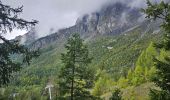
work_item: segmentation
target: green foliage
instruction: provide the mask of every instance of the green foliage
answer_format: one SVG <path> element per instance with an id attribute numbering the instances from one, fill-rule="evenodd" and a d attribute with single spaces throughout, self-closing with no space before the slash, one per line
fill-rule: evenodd
<path id="1" fill-rule="evenodd" d="M 26 87 L 18 88 L 14 87 L 0 88 L 0 100 L 47 100 L 48 96 L 47 95 L 43 95 L 42 91 L 43 92 L 41 87 L 37 86 L 33 86 L 31 87 Z"/>
<path id="2" fill-rule="evenodd" d="M 117 82 L 117 86 L 120 88 L 125 88 L 129 86 L 129 84 L 128 79 L 124 78 L 125 77 L 120 77 L 118 81 Z"/>
<path id="3" fill-rule="evenodd" d="M 131 79 L 131 83 L 134 85 L 138 85 L 141 84 L 145 82 L 145 78 L 144 73 L 145 72 L 143 68 L 144 67 L 139 66 L 138 65 L 135 69 L 132 80 Z"/>
<path id="4" fill-rule="evenodd" d="M 153 68 L 152 66 L 148 72 L 147 72 L 145 76 L 150 80 L 148 81 L 150 81 L 155 77 L 157 70 L 155 66 L 153 66 Z"/>
<path id="5" fill-rule="evenodd" d="M 144 50 L 152 40 L 157 40 L 160 36 L 159 34 L 155 35 L 146 33 L 141 39 L 141 33 L 135 29 L 134 31 L 127 33 L 127 35 L 110 36 L 108 37 L 105 36 L 101 37 L 96 37 L 94 40 L 90 41 L 85 41 L 87 42 L 90 55 L 94 57 L 95 58 L 91 61 L 93 62 L 88 65 L 91 67 L 88 67 L 90 71 L 88 72 L 92 75 L 88 75 L 93 79 L 93 71 L 95 74 L 96 70 L 97 70 L 103 66 L 104 70 L 106 70 L 108 77 L 106 81 L 107 82 L 106 86 L 104 82 L 102 82 L 102 79 L 106 75 L 97 75 L 95 84 L 93 89 L 95 90 L 97 95 L 97 90 L 101 90 L 100 88 L 104 88 L 106 90 L 103 94 L 101 91 L 101 95 L 103 95 L 108 94 L 108 93 L 113 91 L 113 88 L 119 84 L 118 88 L 119 87 L 123 87 L 125 89 L 127 85 L 128 87 L 133 84 L 129 83 L 131 82 L 129 81 L 133 79 L 133 75 L 134 71 L 131 67 L 134 66 L 134 62 L 136 62 L 138 57 L 141 53 L 141 51 L 147 51 L 145 50 Z M 25 68 L 21 70 L 21 72 L 16 74 L 14 80 L 11 84 L 15 86 L 16 87 L 28 87 L 28 86 L 32 87 L 32 85 L 37 85 L 42 87 L 43 88 L 47 81 L 51 77 L 55 79 L 57 84 L 59 79 L 58 77 L 60 72 L 63 65 L 61 62 L 60 57 L 61 59 L 60 53 L 66 51 L 64 47 L 63 48 L 63 43 L 65 43 L 65 39 L 62 43 L 56 43 L 52 44 L 48 47 L 44 48 L 41 50 L 41 54 L 38 58 L 33 60 L 30 65 L 29 67 L 25 67 Z M 131 69 L 132 75 L 131 79 L 127 78 L 126 79 L 128 69 Z M 112 50 L 108 50 L 106 47 L 108 46 L 112 46 L 113 48 Z M 121 84 L 117 83 L 116 85 L 116 80 L 117 82 L 122 75 L 122 77 L 120 82 Z M 88 86 L 93 86 L 93 82 L 88 82 Z M 65 96 L 69 97 L 67 93 Z M 97 86 L 96 83 L 100 84 Z M 107 46 L 105 47 L 101 48 L 103 47 L 101 46 Z M 97 88 L 99 87 L 99 89 L 95 89 Z M 105 85 L 99 85 L 101 84 Z M 98 73 L 101 74 L 103 73 Z M 125 82 L 127 83 L 122 83 Z M 67 99 L 69 98 L 64 98 Z"/>
<path id="6" fill-rule="evenodd" d="M 146 82 L 148 83 L 144 83 L 137 86 L 128 86 L 127 88 L 121 89 L 122 93 L 122 99 L 125 100 L 149 100 L 149 94 L 148 96 L 150 89 L 150 88 L 154 87 L 154 84 L 150 82 Z"/>
<path id="7" fill-rule="evenodd" d="M 154 66 L 154 60 L 153 60 L 155 56 L 159 55 L 158 54 L 156 50 L 153 45 L 153 43 L 152 43 L 145 49 L 147 50 L 143 50 L 143 51 L 140 55 L 137 61 L 136 66 L 134 70 L 130 69 L 129 69 L 127 77 L 127 82 L 128 80 L 129 84 L 134 85 L 134 86 L 142 84 L 142 83 L 150 81 L 153 76 L 154 76 L 156 72 L 156 68 Z"/>
<path id="8" fill-rule="evenodd" d="M 169 7 L 170 9 L 170 4 L 163 1 L 163 0 L 159 3 L 153 3 L 149 0 L 147 0 L 147 4 L 148 6 L 147 8 L 142 10 L 146 15 L 147 13 L 147 18 L 155 20 L 158 19 L 162 19 L 164 21 L 161 26 L 162 26 L 164 30 L 168 33 L 170 33 L 170 27 L 169 29 L 170 25 L 170 21 L 169 23 L 170 19 L 170 11 Z"/>
<path id="9" fill-rule="evenodd" d="M 94 57 L 94 60 L 89 64 L 90 68 L 85 65 L 84 67 L 78 66 L 84 64 L 75 64 L 77 68 L 75 77 L 74 81 L 76 84 L 74 91 L 76 98 L 74 99 L 83 100 L 87 100 L 91 99 L 94 100 L 90 93 L 91 89 L 93 85 L 93 72 L 95 73 L 96 70 L 104 70 L 98 75 L 97 75 L 95 84 L 93 89 L 92 94 L 96 96 L 100 96 L 113 91 L 113 88 L 117 86 L 124 89 L 132 85 L 138 85 L 137 88 L 141 84 L 150 80 L 151 76 L 152 78 L 156 71 L 156 69 L 153 65 L 153 56 L 157 55 L 155 48 L 153 48 L 153 42 L 148 47 L 149 41 L 159 40 L 160 34 L 143 33 L 141 27 L 132 30 L 127 33 L 119 35 L 112 36 L 106 37 L 108 36 L 97 37 L 90 41 L 85 41 L 88 43 L 88 47 L 90 55 Z M 64 92 L 61 98 L 60 96 L 58 100 L 68 100 L 70 97 L 70 82 L 74 76 L 69 73 L 74 64 L 72 63 L 73 59 L 68 51 L 62 56 L 63 58 L 64 66 L 62 62 L 61 64 L 60 55 L 61 52 L 65 52 L 65 48 L 63 48 L 63 44 L 65 41 L 64 39 L 61 44 L 54 43 L 41 50 L 42 54 L 39 58 L 35 59 L 30 63 L 31 65 L 22 69 L 20 73 L 15 73 L 14 81 L 12 81 L 11 85 L 14 85 L 15 89 L 19 86 L 19 89 L 15 91 L 20 93 L 17 98 L 21 99 L 22 97 L 24 100 L 31 99 L 35 99 L 39 100 L 43 99 L 47 99 L 47 96 L 41 96 L 43 95 L 39 92 L 43 92 L 43 88 L 47 81 L 51 78 L 58 79 L 59 72 L 63 72 L 63 74 L 60 74 L 60 80 L 55 80 L 56 83 L 60 81 L 60 90 L 66 89 L 66 91 L 59 91 Z M 14 92 L 11 90 L 7 90 L 4 95 L 0 97 L 7 98 Z M 119 96 L 119 92 L 115 91 L 111 100 L 119 100 L 113 98 Z M 77 46 L 82 49 L 87 50 L 87 46 L 81 46 L 78 42 Z M 132 95 L 131 99 L 135 99 L 136 91 Z M 29 56 L 25 59 L 29 60 L 33 57 Z M 164 55 L 167 55 L 162 53 L 162 59 L 164 59 Z M 110 50 L 106 47 L 114 47 Z M 83 60 L 88 58 L 87 56 L 82 58 Z M 3 45 L 1 50 L 5 51 Z M 165 40 L 168 45 L 168 38 Z M 75 48 L 70 47 L 70 50 L 73 50 Z M 70 78 L 67 82 L 66 78 Z M 26 87 L 31 87 L 27 90 Z M 80 55 L 84 53 L 79 52 Z M 145 86 L 141 86 L 144 88 L 145 91 Z M 83 54 L 87 55 L 87 52 Z M 70 42 L 72 45 L 75 44 Z M 147 46 L 148 48 L 144 50 Z M 35 88 L 42 87 L 38 89 Z M 63 69 L 67 68 L 68 70 Z M 134 64 L 136 61 L 136 65 Z M 137 90 L 141 90 L 140 88 Z"/>
<path id="10" fill-rule="evenodd" d="M 112 97 L 108 100 L 122 100 L 121 92 L 120 89 L 115 89 L 116 90 L 112 93 Z"/>
<path id="11" fill-rule="evenodd" d="M 156 75 L 153 79 L 152 81 L 159 87 L 163 90 L 160 91 L 158 91 L 155 89 L 151 90 L 151 91 L 150 95 L 152 100 L 160 100 L 164 99 L 165 100 L 169 100 L 170 98 L 168 95 L 169 95 L 170 91 L 170 86 L 169 81 L 170 83 L 170 60 L 169 55 L 165 55 L 167 53 L 164 53 L 164 55 L 160 55 L 161 58 L 155 58 L 156 67 L 158 70 L 156 71 Z M 147 5 L 148 3 L 148 7 L 142 11 L 147 14 L 147 17 L 155 20 L 157 19 L 161 19 L 163 21 L 162 25 L 161 25 L 163 29 L 164 29 L 166 33 L 165 32 L 164 38 L 161 43 L 157 43 L 155 46 L 161 51 L 169 52 L 170 48 L 170 8 L 170 4 L 163 1 L 162 1 L 158 4 L 154 4 L 152 3 L 148 0 Z"/>
<path id="12" fill-rule="evenodd" d="M 61 71 L 60 78 L 60 85 L 61 91 L 64 95 L 67 94 L 69 95 L 71 100 L 77 100 L 81 97 L 82 98 L 91 98 L 90 93 L 87 89 L 89 88 L 89 84 L 88 83 L 92 81 L 90 77 L 93 77 L 92 74 L 89 74 L 89 70 L 88 65 L 91 61 L 91 59 L 89 56 L 87 46 L 83 44 L 83 40 L 80 38 L 79 34 L 73 34 L 68 40 L 67 45 L 66 43 L 65 47 L 67 50 L 66 54 L 62 54 L 62 60 L 64 64 L 64 66 Z"/>
<path id="13" fill-rule="evenodd" d="M 167 91 L 161 90 L 151 89 L 149 94 L 150 96 L 150 100 L 169 100 L 170 96 L 170 93 Z"/>
<path id="14" fill-rule="evenodd" d="M 137 61 L 136 66 L 137 66 L 134 71 L 134 78 L 132 80 L 132 84 L 138 85 L 147 81 L 149 81 L 150 77 L 152 77 L 154 74 L 153 70 L 154 66 L 154 62 L 153 60 L 154 56 L 158 55 L 157 54 L 157 53 L 156 49 L 153 47 L 153 43 L 151 43 L 146 50 L 143 51 L 139 57 Z"/>
<path id="15" fill-rule="evenodd" d="M 158 55 L 158 53 L 155 48 L 152 42 L 151 42 L 149 46 L 148 45 L 147 49 L 142 52 L 139 57 L 137 61 L 136 65 L 149 68 L 155 65 L 154 64 L 153 58 Z"/>
<path id="16" fill-rule="evenodd" d="M 116 81 L 118 81 L 120 77 L 122 77 L 120 83 L 121 83 L 119 87 L 125 87 L 131 85 L 129 80 L 132 80 L 126 78 L 128 70 L 131 69 L 133 75 L 134 69 L 132 68 L 136 65 L 134 64 L 141 53 L 147 47 L 150 42 L 156 40 L 156 41 L 160 38 L 160 34 L 156 34 L 142 33 L 141 35 L 141 27 L 139 27 L 125 34 L 118 35 L 114 36 L 107 36 L 97 37 L 92 40 L 86 42 L 88 45 L 90 56 L 91 56 L 95 57 L 89 65 L 91 67 L 88 67 L 90 71 L 88 72 L 91 74 L 89 78 L 93 78 L 93 73 L 95 73 L 97 69 L 102 69 L 106 70 L 107 74 L 110 77 L 106 79 L 107 84 L 106 85 L 102 82 L 102 78 L 100 80 L 100 77 L 104 77 L 106 75 L 100 76 L 102 75 L 97 75 L 95 84 L 98 83 L 99 87 L 106 89 L 106 90 L 105 94 L 101 93 L 101 95 L 109 94 L 116 85 L 117 87 Z M 59 82 L 59 78 L 58 77 L 62 67 L 64 66 L 60 59 L 61 57 L 60 53 L 65 52 L 67 52 L 66 51 L 63 45 L 65 42 L 65 40 L 61 40 L 63 41 L 59 43 L 54 43 L 40 50 L 41 51 L 41 55 L 37 58 L 32 61 L 29 67 L 23 67 L 25 68 L 20 71 L 20 73 L 15 74 L 14 81 L 10 84 L 16 87 L 26 87 L 36 85 L 41 87 L 44 88 L 44 85 L 51 77 L 57 80 L 54 82 L 58 83 Z M 93 82 L 89 81 L 88 84 L 90 87 L 93 86 Z M 110 46 L 114 48 L 108 51 L 107 46 Z M 101 84 L 104 84 L 103 86 L 99 84 L 98 81 L 101 81 Z M 95 85 L 93 89 L 94 89 L 98 86 Z M 67 94 L 66 93 L 65 97 L 69 95 Z M 125 83 L 123 85 L 123 82 L 127 82 Z M 91 89 L 88 90 L 91 91 Z M 108 91 L 109 93 L 106 92 Z M 69 98 L 64 98 L 67 99 Z"/>
<path id="17" fill-rule="evenodd" d="M 129 69 L 127 77 L 129 80 L 132 80 L 133 76 L 133 72 L 132 69 Z"/>
<path id="18" fill-rule="evenodd" d="M 99 96 L 104 95 L 104 94 L 109 92 L 112 91 L 112 88 L 115 83 L 114 84 L 113 80 L 109 74 L 104 70 L 99 72 L 100 74 L 99 73 L 98 79 L 95 83 L 94 87 L 92 91 L 92 95 L 97 96 Z"/>
<path id="19" fill-rule="evenodd" d="M 165 63 L 168 62 L 170 62 L 169 58 L 166 58 L 165 56 L 165 60 L 167 62 L 162 61 L 161 61 L 157 59 L 155 60 L 156 62 L 156 68 L 158 69 L 156 73 L 156 75 L 153 79 L 153 82 L 155 82 L 157 86 L 161 87 L 161 89 L 165 90 L 169 92 L 170 92 L 170 84 L 169 86 L 170 75 L 169 77 L 170 67 L 169 69 L 170 64 L 169 63 Z"/>
<path id="20" fill-rule="evenodd" d="M 156 41 L 160 36 L 160 34 L 155 35 L 147 33 L 146 33 L 142 35 L 140 32 L 140 27 L 139 29 L 137 28 L 130 32 L 125 35 L 111 36 L 107 37 L 103 36 L 104 37 L 98 37 L 92 41 L 89 41 L 89 47 L 90 53 L 94 58 L 92 65 L 93 66 L 96 68 L 96 71 L 99 67 L 102 71 L 102 69 L 107 70 L 107 71 L 114 79 L 116 81 L 122 76 L 126 77 L 128 73 L 127 73 L 129 69 L 135 66 L 135 64 L 134 64 L 137 60 L 142 51 L 147 48 L 150 42 L 152 41 Z M 114 47 L 110 50 L 108 50 L 107 47 Z M 146 56 L 145 58 L 147 58 Z M 151 67 L 150 65 L 149 67 Z"/>
<path id="21" fill-rule="evenodd" d="M 18 62 L 14 62 L 12 58 L 11 60 L 11 55 L 22 54 L 23 58 L 23 62 L 25 62 L 29 64 L 30 61 L 33 57 L 38 56 L 38 52 L 37 51 L 29 52 L 31 51 L 27 48 L 21 45 L 20 45 L 18 41 L 10 41 L 3 37 L 5 36 L 1 35 L 4 34 L 8 32 L 8 31 L 11 32 L 14 28 L 21 29 L 27 28 L 31 26 L 33 26 L 38 22 L 36 21 L 29 22 L 23 19 L 19 18 L 18 17 L 18 16 L 22 11 L 23 10 L 22 7 L 15 8 L 11 8 L 10 6 L 2 4 L 1 0 L 0 2 L 0 10 L 1 8 L 0 15 L 0 21 L 1 19 L 2 23 L 0 23 L 0 41 L 1 39 L 2 43 L 0 43 L 0 86 L 5 85 L 9 82 L 13 72 L 16 72 L 20 70 L 21 66 L 22 63 Z"/>

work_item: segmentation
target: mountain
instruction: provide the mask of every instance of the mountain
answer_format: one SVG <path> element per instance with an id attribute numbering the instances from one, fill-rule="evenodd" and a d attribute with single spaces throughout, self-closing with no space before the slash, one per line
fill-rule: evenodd
<path id="1" fill-rule="evenodd" d="M 32 49 L 36 49 L 40 48 L 41 52 L 41 56 L 37 59 L 33 60 L 30 68 L 36 68 L 36 70 L 41 70 L 38 68 L 49 68 L 47 67 L 54 68 L 56 66 L 61 64 L 60 58 L 60 54 L 65 51 L 64 44 L 69 36 L 74 33 L 79 33 L 84 40 L 85 40 L 89 47 L 91 54 L 94 58 L 94 60 L 92 64 L 94 68 L 100 67 L 105 61 L 105 64 L 111 63 L 107 66 L 107 70 L 115 73 L 114 77 L 118 79 L 120 75 L 119 71 L 113 72 L 116 70 L 123 70 L 126 74 L 126 72 L 130 67 L 134 67 L 137 58 L 143 49 L 145 49 L 150 42 L 156 40 L 160 35 L 160 30 L 159 26 L 161 21 L 157 21 L 153 22 L 148 20 L 144 20 L 139 8 L 132 8 L 122 3 L 118 2 L 119 3 L 110 4 L 103 7 L 100 11 L 87 15 L 81 16 L 83 17 L 78 18 L 74 26 L 68 28 L 62 29 L 57 32 L 44 37 L 40 38 L 36 40 L 36 37 L 34 29 L 23 36 L 18 37 L 20 40 L 25 39 L 25 44 L 29 46 Z M 106 48 L 112 48 L 112 49 L 109 55 Z"/>
<path id="2" fill-rule="evenodd" d="M 133 28 L 142 24 L 144 24 L 144 22 L 139 8 L 132 8 L 122 3 L 118 2 L 117 3 L 111 4 L 103 7 L 100 11 L 92 13 L 93 14 L 88 14 L 78 18 L 74 26 L 68 28 L 62 29 L 57 32 L 52 34 L 45 37 L 43 37 L 35 41 L 34 42 L 32 45 L 33 48 L 42 48 L 46 46 L 50 43 L 52 43 L 57 42 L 57 41 L 62 39 L 67 38 L 73 33 L 77 33 L 81 34 L 82 38 L 87 39 L 96 38 L 94 37 L 105 35 L 113 35 L 120 34 L 128 30 L 129 29 Z"/>
<path id="3" fill-rule="evenodd" d="M 23 36 L 18 37 L 19 40 L 22 40 L 24 36 L 25 44 L 29 46 L 31 49 L 35 49 L 40 48 L 41 55 L 37 58 L 32 60 L 31 65 L 22 69 L 19 74 L 18 72 L 14 78 L 12 84 L 19 93 L 25 95 L 29 94 L 34 95 L 42 95 L 40 94 L 35 94 L 43 90 L 48 82 L 49 81 L 57 87 L 58 77 L 59 72 L 63 65 L 61 61 L 61 53 L 65 52 L 64 44 L 69 36 L 74 33 L 79 33 L 84 40 L 88 47 L 90 55 L 93 59 L 92 63 L 88 66 L 93 70 L 95 74 L 99 69 L 104 69 L 111 78 L 112 81 L 116 81 L 122 76 L 126 77 L 129 69 L 135 69 L 137 59 L 143 50 L 145 50 L 152 41 L 159 41 L 162 36 L 160 33 L 162 32 L 159 27 L 161 21 L 157 21 L 153 22 L 148 20 L 144 20 L 143 16 L 140 12 L 140 8 L 132 8 L 123 3 L 117 2 L 118 3 L 110 4 L 105 6 L 100 10 L 91 14 L 88 14 L 78 18 L 74 26 L 67 28 L 59 30 L 59 31 L 44 37 L 37 39 L 34 30 L 33 32 L 29 32 Z M 145 90 L 146 87 L 142 86 L 141 89 Z"/>
<path id="4" fill-rule="evenodd" d="M 18 36 L 14 39 L 20 41 L 21 44 L 28 45 L 32 44 L 33 42 L 37 40 L 38 36 L 37 36 L 35 28 L 30 28 L 32 29 L 23 35 Z"/>
<path id="5" fill-rule="evenodd" d="M 50 68 L 55 69 L 52 72 L 53 74 L 56 70 L 56 74 L 61 67 L 60 54 L 65 51 L 64 44 L 69 36 L 73 33 L 80 33 L 82 38 L 85 39 L 86 43 L 88 44 L 91 55 L 94 59 L 92 66 L 96 69 L 102 66 L 107 66 L 107 70 L 114 74 L 115 79 L 119 78 L 122 73 L 119 73 L 119 70 L 126 72 L 129 68 L 134 67 L 137 59 L 142 50 L 146 48 L 150 42 L 160 38 L 160 28 L 159 30 L 160 21 L 153 22 L 146 20 L 142 20 L 143 17 L 138 8 L 131 8 L 124 4 L 118 2 L 118 3 L 111 4 L 103 7 L 100 11 L 93 13 L 89 15 L 85 15 L 77 19 L 76 24 L 73 26 L 68 28 L 62 29 L 55 33 L 41 38 L 36 40 L 28 35 L 32 32 L 25 34 L 28 38 L 27 41 L 31 41 L 29 46 L 31 49 L 35 49 L 40 48 L 41 54 L 39 58 L 33 60 L 29 68 L 24 69 L 27 73 L 27 71 L 33 74 L 33 75 L 37 75 L 36 71 L 41 71 L 44 72 L 45 70 Z M 27 70 L 33 68 L 35 71 L 33 72 Z M 107 48 L 113 48 L 110 50 L 109 54 Z M 49 73 L 44 77 L 48 77 L 50 73 Z M 60 67 L 55 68 L 59 65 Z"/>

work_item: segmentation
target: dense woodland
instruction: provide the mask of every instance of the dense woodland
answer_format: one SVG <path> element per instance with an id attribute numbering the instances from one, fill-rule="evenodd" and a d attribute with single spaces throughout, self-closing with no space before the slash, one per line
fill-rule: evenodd
<path id="1" fill-rule="evenodd" d="M 79 34 L 80 33 L 72 33 L 69 38 L 64 39 L 62 43 L 56 43 L 35 51 L 24 45 L 20 45 L 18 41 L 12 40 L 8 40 L 1 35 L 6 33 L 7 31 L 11 31 L 15 28 L 22 29 L 28 29 L 37 24 L 37 21 L 27 21 L 19 17 L 18 14 L 22 12 L 22 7 L 16 8 L 12 8 L 0 2 L 0 21 L 1 19 L 0 28 L 0 38 L 3 42 L 0 43 L 0 100 L 73 100 L 170 100 L 170 50 L 170 4 L 163 1 L 159 3 L 153 3 L 148 0 L 147 3 L 147 8 L 141 10 L 142 13 L 146 14 L 146 18 L 153 21 L 162 20 L 160 27 L 161 31 L 155 35 L 152 29 L 145 33 L 141 34 L 142 30 L 142 27 L 138 27 L 124 34 L 109 36 L 99 36 L 94 39 L 87 41 L 83 40 Z M 51 94 L 49 91 L 50 87 Z"/>

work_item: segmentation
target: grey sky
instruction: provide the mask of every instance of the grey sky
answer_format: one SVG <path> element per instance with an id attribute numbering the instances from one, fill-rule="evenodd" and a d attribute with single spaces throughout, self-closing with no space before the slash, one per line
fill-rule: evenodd
<path id="1" fill-rule="evenodd" d="M 39 23 L 36 27 L 38 34 L 40 37 L 49 34 L 50 29 L 54 27 L 54 31 L 56 31 L 59 29 L 71 26 L 75 24 L 77 18 L 85 14 L 97 11 L 98 10 L 104 5 L 118 1 L 120 1 L 128 4 L 133 7 L 143 7 L 145 3 L 144 0 L 2 0 L 3 3 L 11 5 L 14 7 L 17 7 L 23 5 L 24 7 L 23 15 L 22 13 L 21 15 L 22 17 L 29 20 L 34 19 L 38 20 L 39 22 Z M 11 38 L 15 37 L 16 33 L 15 35 L 8 35 L 8 38 Z M 18 33 L 22 34 L 26 31 L 21 32 L 21 31 Z M 18 31 L 14 32 L 17 33 L 17 32 Z"/>

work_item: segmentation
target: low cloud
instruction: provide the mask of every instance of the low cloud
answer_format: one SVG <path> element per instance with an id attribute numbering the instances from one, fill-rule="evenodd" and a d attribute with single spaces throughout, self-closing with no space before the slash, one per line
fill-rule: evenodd
<path id="1" fill-rule="evenodd" d="M 70 27 L 70 26 L 74 25 L 78 17 L 82 16 L 85 14 L 89 14 L 93 12 L 98 11 L 100 10 L 102 6 L 112 3 L 119 2 L 125 3 L 132 7 L 144 7 L 146 3 L 145 4 L 145 0 L 2 0 L 3 3 L 8 4 L 13 6 L 11 7 L 17 7 L 23 5 L 24 7 L 23 14 L 21 14 L 22 17 L 28 20 L 30 20 L 35 19 L 39 21 L 39 23 L 36 27 L 39 37 L 41 37 L 49 34 L 50 31 L 53 27 L 53 31 L 56 31 L 62 28 Z"/>

